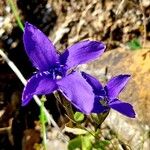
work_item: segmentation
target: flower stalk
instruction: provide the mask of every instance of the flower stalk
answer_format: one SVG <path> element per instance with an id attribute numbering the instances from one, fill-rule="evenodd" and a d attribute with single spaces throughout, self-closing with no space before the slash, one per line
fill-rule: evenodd
<path id="1" fill-rule="evenodd" d="M 45 124 L 47 121 L 44 111 L 44 104 L 46 100 L 46 97 L 44 96 L 42 96 L 41 100 L 41 104 L 42 104 L 40 108 L 40 118 L 41 126 L 41 130 L 43 141 L 43 146 L 44 150 L 47 150 L 47 146 L 46 145 L 47 141 L 46 134 L 46 125 Z"/>

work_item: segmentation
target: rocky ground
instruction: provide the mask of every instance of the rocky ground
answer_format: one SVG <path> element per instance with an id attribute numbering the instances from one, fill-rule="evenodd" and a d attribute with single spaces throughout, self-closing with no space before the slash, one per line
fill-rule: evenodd
<path id="1" fill-rule="evenodd" d="M 23 21 L 28 21 L 38 27 L 50 37 L 55 44 L 57 48 L 61 51 L 70 45 L 81 40 L 90 39 L 103 41 L 107 46 L 107 52 L 97 61 L 87 65 L 82 66 L 81 70 L 85 70 L 98 77 L 100 80 L 105 79 L 120 73 L 130 73 L 132 78 L 127 88 L 121 96 L 123 99 L 133 104 L 137 113 L 137 119 L 131 120 L 121 116 L 117 113 L 111 112 L 109 116 L 106 120 L 103 126 L 103 137 L 112 140 L 112 145 L 107 149 L 118 149 L 149 150 L 150 144 L 150 97 L 149 93 L 150 69 L 149 65 L 150 55 L 149 45 L 150 35 L 150 0 L 144 0 L 83 0 L 79 1 L 71 0 L 31 0 L 16 0 L 20 15 Z M 24 148 L 30 150 L 34 149 L 33 146 L 38 147 L 41 140 L 37 120 L 38 120 L 39 110 L 35 103 L 33 102 L 28 106 L 24 108 L 20 107 L 20 99 L 23 86 L 4 61 L 0 57 L 0 141 L 0 150 L 20 149 Z M 5 0 L 0 0 L 0 47 L 17 66 L 19 68 L 26 78 L 29 78 L 34 70 L 25 53 L 22 41 L 22 32 L 17 25 L 14 15 Z M 63 128 L 59 118 L 65 111 L 59 111 L 53 95 L 48 96 L 49 101 L 46 105 L 59 125 Z M 48 131 L 50 140 L 49 144 L 55 146 L 51 149 L 66 149 L 66 145 L 62 140 L 58 139 L 57 132 L 53 128 Z M 134 39 L 138 39 L 142 48 L 136 51 L 131 51 L 130 47 L 128 43 Z"/>
<path id="2" fill-rule="evenodd" d="M 121 99 L 128 102 L 132 103 L 136 112 L 136 119 L 129 119 L 121 115 L 114 111 L 111 111 L 111 112 L 105 121 L 106 124 L 116 133 L 119 138 L 119 139 L 123 139 L 124 142 L 129 144 L 132 150 L 142 149 L 144 150 L 148 150 L 150 145 L 149 130 L 150 132 L 150 95 L 149 91 L 150 85 L 149 86 L 150 77 L 149 72 L 150 74 L 150 53 L 149 49 L 141 49 L 135 52 L 132 52 L 122 48 L 118 48 L 114 50 L 106 52 L 99 60 L 95 61 L 92 63 L 82 66 L 81 69 L 94 75 L 98 78 L 103 82 L 107 79 L 111 78 L 113 76 L 118 75 L 123 73 L 126 74 L 131 74 L 132 77 L 128 84 L 128 85 L 125 90 L 121 93 L 120 98 Z M 148 42 L 147 45 L 148 47 Z"/>

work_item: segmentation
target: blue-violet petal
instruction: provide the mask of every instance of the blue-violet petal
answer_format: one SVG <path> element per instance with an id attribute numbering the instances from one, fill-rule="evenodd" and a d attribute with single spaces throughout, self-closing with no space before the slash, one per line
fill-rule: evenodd
<path id="1" fill-rule="evenodd" d="M 94 77 L 84 72 L 82 72 L 82 75 L 91 86 L 92 86 L 94 94 L 97 95 L 105 96 L 105 92 L 103 87 L 101 83 Z"/>
<path id="2" fill-rule="evenodd" d="M 70 68 L 78 66 L 79 64 L 83 64 L 88 62 L 97 58 L 101 55 L 102 55 L 106 47 L 103 43 L 96 41 L 90 41 L 89 40 L 85 41 L 79 42 L 66 49 L 62 55 L 60 56 L 60 60 L 61 64 L 66 65 L 69 70 Z"/>
<path id="3" fill-rule="evenodd" d="M 25 27 L 23 38 L 25 48 L 26 52 L 34 66 L 41 71 L 46 71 L 55 66 L 58 61 L 58 58 L 55 47 L 54 46 L 50 40 L 46 37 L 46 35 L 34 26 L 26 22 Z"/>
<path id="4" fill-rule="evenodd" d="M 110 101 L 109 102 L 109 107 L 117 111 L 126 116 L 131 118 L 135 118 L 135 112 L 131 104 L 124 102 L 123 102 L 118 99 L 114 99 Z"/>
<path id="5" fill-rule="evenodd" d="M 50 75 L 47 75 L 43 73 L 38 73 L 40 74 L 36 74 L 29 79 L 26 86 L 25 86 L 22 96 L 22 104 L 23 106 L 28 104 L 28 102 L 32 99 L 33 95 L 42 95 L 51 93 L 56 90 L 57 90 L 57 85 L 55 81 L 55 79 L 54 81 Z"/>
<path id="6" fill-rule="evenodd" d="M 130 78 L 130 75 L 119 75 L 115 77 L 111 79 L 110 79 L 105 87 L 105 90 L 109 99 L 113 99 L 116 98 L 123 89 L 127 83 Z"/>
<path id="7" fill-rule="evenodd" d="M 86 114 L 92 113 L 91 112 L 93 107 L 94 99 L 94 94 L 92 88 L 88 83 L 82 76 L 81 73 L 77 72 L 74 72 L 72 73 L 58 81 L 57 82 L 59 89 L 62 93 L 77 109 Z"/>

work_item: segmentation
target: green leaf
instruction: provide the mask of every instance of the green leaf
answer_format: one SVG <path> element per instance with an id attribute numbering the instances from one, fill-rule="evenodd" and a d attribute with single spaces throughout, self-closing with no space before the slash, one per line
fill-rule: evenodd
<path id="1" fill-rule="evenodd" d="M 69 141 L 68 148 L 68 150 L 76 150 L 77 148 L 81 149 L 81 136 L 79 136 Z"/>
<path id="2" fill-rule="evenodd" d="M 82 122 L 84 119 L 84 114 L 83 114 L 80 112 L 76 112 L 74 115 L 74 120 L 77 122 Z"/>
<path id="3" fill-rule="evenodd" d="M 132 50 L 137 50 L 143 47 L 141 45 L 139 39 L 135 38 L 136 39 L 133 39 L 129 42 L 127 43 L 131 51 Z"/>
<path id="4" fill-rule="evenodd" d="M 69 141 L 68 148 L 68 150 L 74 150 L 78 149 L 83 150 L 92 150 L 93 145 L 92 144 L 93 140 L 94 142 L 94 136 L 90 134 L 88 134 L 84 136 L 79 136 Z"/>
<path id="5" fill-rule="evenodd" d="M 107 147 L 110 143 L 110 141 L 106 140 L 102 140 L 104 141 L 98 141 L 93 145 L 96 150 L 105 150 L 106 149 L 106 145 Z"/>
<path id="6" fill-rule="evenodd" d="M 87 136 L 83 136 L 81 137 L 82 143 L 82 150 L 91 150 L 92 148 L 92 140 L 95 138 L 91 135 L 85 135 Z"/>

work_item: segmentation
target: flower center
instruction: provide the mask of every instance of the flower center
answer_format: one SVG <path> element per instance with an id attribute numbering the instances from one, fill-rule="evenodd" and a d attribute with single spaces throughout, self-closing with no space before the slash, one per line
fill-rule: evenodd
<path id="1" fill-rule="evenodd" d="M 41 73 L 40 74 L 40 75 L 45 74 L 46 75 L 50 75 L 53 79 L 57 79 L 58 80 L 65 76 L 66 72 L 64 68 L 62 67 L 64 66 L 57 66 L 59 67 L 55 67 L 49 70 L 50 71 L 45 71 Z"/>
<path id="2" fill-rule="evenodd" d="M 108 106 L 108 102 L 106 97 L 104 97 L 104 98 L 99 100 L 100 104 L 103 106 Z"/>
<path id="3" fill-rule="evenodd" d="M 37 78 L 39 76 L 43 76 L 44 75 L 48 76 L 53 79 L 56 80 L 60 80 L 61 79 L 66 75 L 67 71 L 63 65 L 57 65 L 59 66 L 55 66 L 55 67 L 50 69 L 50 70 L 40 72 L 36 74 Z"/>
<path id="4" fill-rule="evenodd" d="M 60 66 L 53 69 L 53 78 L 56 79 L 60 79 L 65 76 L 66 71 L 64 70 L 63 66 Z"/>

